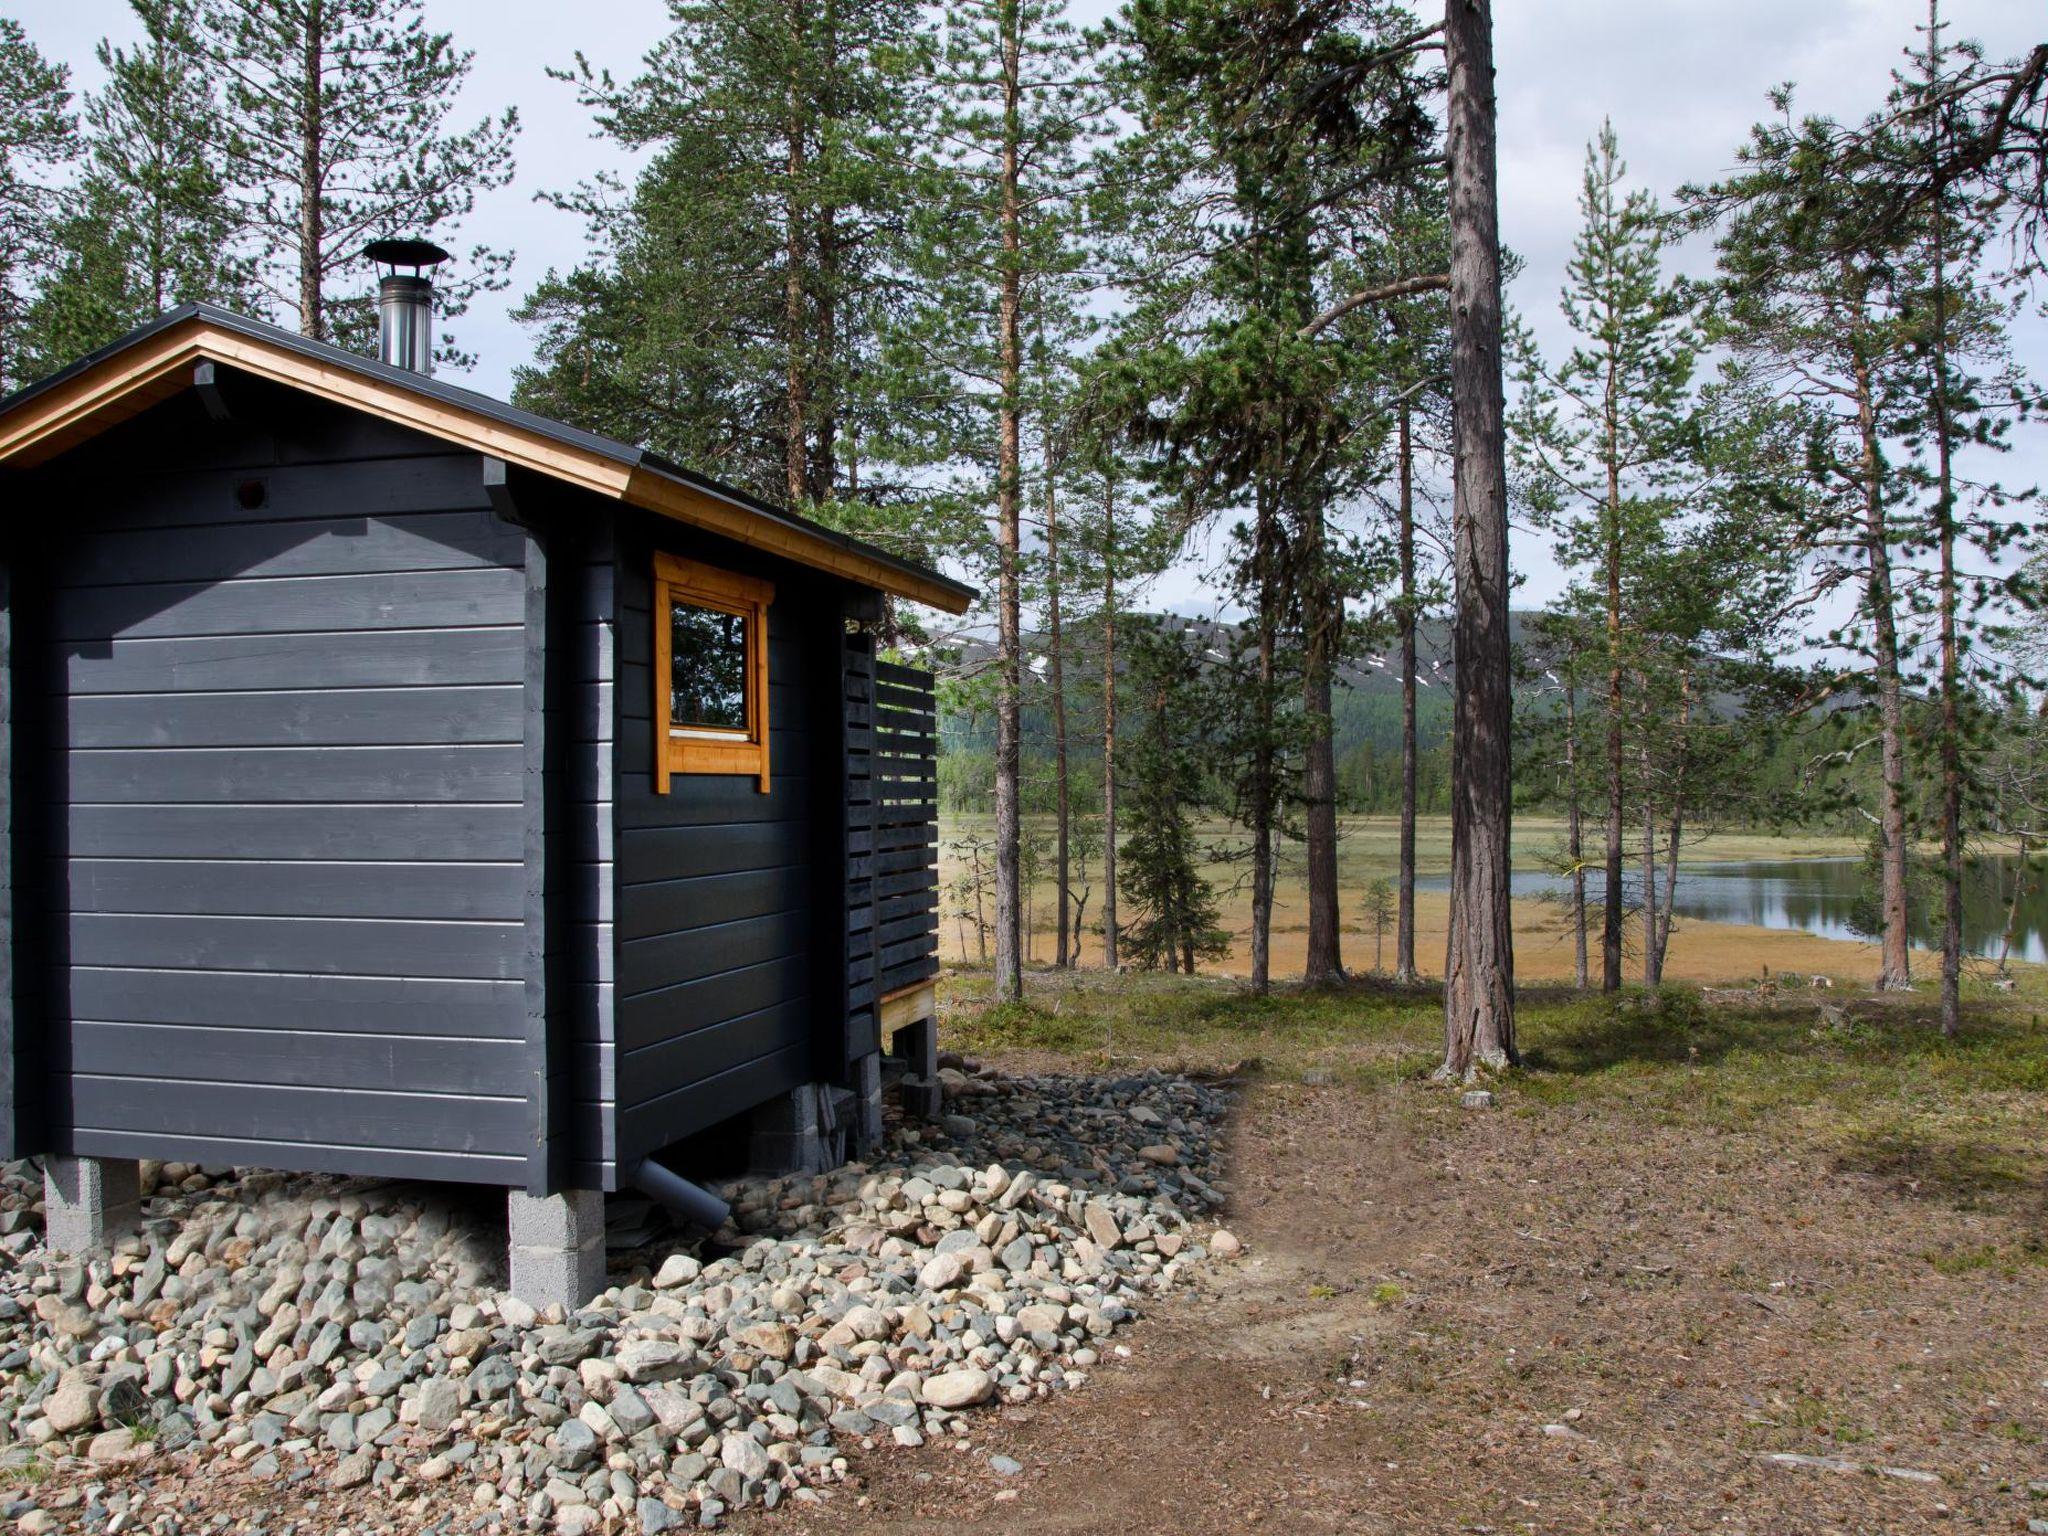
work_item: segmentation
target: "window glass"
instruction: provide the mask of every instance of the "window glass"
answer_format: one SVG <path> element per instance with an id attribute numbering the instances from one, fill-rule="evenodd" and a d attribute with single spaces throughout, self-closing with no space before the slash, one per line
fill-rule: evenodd
<path id="1" fill-rule="evenodd" d="M 672 727 L 743 731 L 747 729 L 746 616 L 672 600 L 670 614 L 671 647 L 670 720 Z"/>

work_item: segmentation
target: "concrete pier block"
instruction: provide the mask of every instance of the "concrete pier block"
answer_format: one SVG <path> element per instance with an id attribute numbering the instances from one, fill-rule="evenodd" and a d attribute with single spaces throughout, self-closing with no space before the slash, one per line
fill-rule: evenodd
<path id="1" fill-rule="evenodd" d="M 46 1159 L 45 1179 L 46 1246 L 55 1253 L 78 1254 L 104 1248 L 136 1228 L 140 1213 L 139 1165 L 135 1161 L 51 1156 Z"/>
<path id="2" fill-rule="evenodd" d="M 558 1303 L 566 1311 L 576 1311 L 605 1287 L 605 1211 L 602 1191 L 572 1190 L 542 1197 L 511 1189 L 507 1204 L 511 1294 L 539 1310 Z"/>

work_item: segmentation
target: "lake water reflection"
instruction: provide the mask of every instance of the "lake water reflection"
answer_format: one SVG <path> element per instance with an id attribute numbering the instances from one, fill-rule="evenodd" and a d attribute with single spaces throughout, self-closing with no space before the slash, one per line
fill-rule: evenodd
<path id="1" fill-rule="evenodd" d="M 1850 919 L 1864 888 L 1865 870 L 1861 858 L 1826 858 L 1714 862 L 1681 866 L 1674 900 L 1681 917 L 1808 932 L 1828 938 L 1859 939 Z M 1964 932 L 1966 949 L 1977 955 L 1995 957 L 2002 948 L 2016 863 L 2010 856 L 1972 860 L 1964 879 Z M 2048 963 L 2048 873 L 2037 858 L 2029 870 L 2013 928 L 2011 954 L 2014 959 Z M 1518 897 L 1563 891 L 1565 881 L 1546 872 L 1523 868 L 1514 872 L 1513 889 Z M 1931 946 L 1938 941 L 1939 911 L 1915 913 L 1914 941 Z M 1604 889 L 1603 871 L 1588 871 L 1588 901 L 1597 904 Z M 1633 873 L 1625 876 L 1625 893 L 1633 902 L 1638 883 Z M 1417 882 L 1426 888 L 1445 889 L 1445 879 Z"/>

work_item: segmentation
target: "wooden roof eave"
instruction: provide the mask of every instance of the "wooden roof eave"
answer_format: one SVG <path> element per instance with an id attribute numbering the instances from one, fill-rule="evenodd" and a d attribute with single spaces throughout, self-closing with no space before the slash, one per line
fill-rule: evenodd
<path id="1" fill-rule="evenodd" d="M 819 530 L 718 495 L 653 466 L 506 422 L 433 394 L 409 390 L 402 383 L 337 364 L 209 322 L 203 315 L 149 334 L 21 401 L 0 420 L 0 466 L 32 468 L 192 386 L 194 365 L 209 360 L 502 459 L 512 464 L 826 572 L 955 614 L 965 611 L 971 595 L 953 583 L 873 557 Z"/>

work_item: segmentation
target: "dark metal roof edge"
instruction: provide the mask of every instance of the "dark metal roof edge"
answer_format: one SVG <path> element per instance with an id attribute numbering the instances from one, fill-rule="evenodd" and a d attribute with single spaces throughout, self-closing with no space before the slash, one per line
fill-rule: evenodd
<path id="1" fill-rule="evenodd" d="M 197 319 L 329 365 L 337 365 L 361 375 L 596 454 L 633 468 L 643 468 L 759 517 L 818 538 L 884 566 L 950 590 L 971 604 L 978 591 L 941 573 L 769 503 L 640 448 L 523 409 L 490 396 L 321 342 L 281 327 L 206 303 L 185 303 L 54 372 L 0 399 L 0 417 L 122 352 L 184 322 Z"/>

